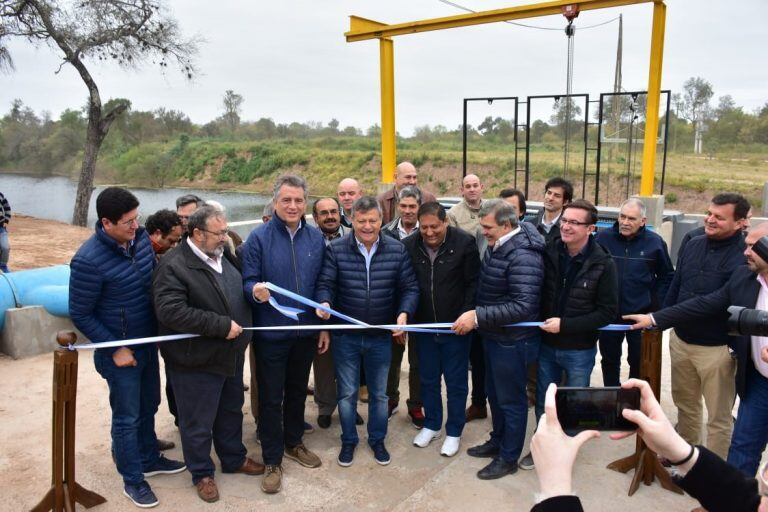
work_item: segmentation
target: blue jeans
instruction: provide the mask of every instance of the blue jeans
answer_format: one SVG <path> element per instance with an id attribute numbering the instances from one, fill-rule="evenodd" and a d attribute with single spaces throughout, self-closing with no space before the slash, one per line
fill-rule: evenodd
<path id="1" fill-rule="evenodd" d="M 757 472 L 761 457 L 768 441 L 768 379 L 755 370 L 751 361 L 747 363 L 746 388 L 745 396 L 741 398 L 737 417 L 727 458 L 727 462 L 740 470 L 748 477 L 754 477 Z"/>
<path id="2" fill-rule="evenodd" d="M 641 340 L 641 330 L 634 330 L 632 331 L 600 331 L 599 338 L 599 348 L 601 356 L 601 364 L 604 386 L 620 386 L 620 370 L 623 340 L 626 334 L 628 350 L 627 358 L 630 368 L 629 378 L 640 378 Z"/>
<path id="3" fill-rule="evenodd" d="M 412 334 L 416 340 L 419 362 L 419 375 L 421 386 L 421 397 L 423 401 L 425 416 L 424 427 L 434 431 L 441 431 L 443 421 L 443 410 L 441 394 L 441 376 L 445 381 L 447 400 L 447 421 L 445 425 L 447 436 L 460 437 L 465 424 L 465 408 L 468 392 L 468 382 L 467 377 L 470 346 L 470 336 L 437 335 L 429 334 Z"/>
<path id="4" fill-rule="evenodd" d="M 8 268 L 7 265 L 9 260 L 10 250 L 10 244 L 6 226 L 0 226 L 0 269 L 4 272 L 8 272 Z"/>
<path id="5" fill-rule="evenodd" d="M 525 438 L 528 413 L 528 403 L 526 391 L 527 377 L 527 365 L 536 360 L 539 351 L 540 339 L 538 335 L 528 339 L 504 344 L 488 339 L 484 339 L 486 375 L 486 388 L 491 411 L 493 429 L 491 433 L 491 442 L 500 448 L 500 456 L 506 462 L 513 464 L 520 458 Z"/>
<path id="6" fill-rule="evenodd" d="M 545 395 L 550 382 L 560 385 L 562 373 L 565 372 L 568 387 L 589 387 L 591 373 L 594 366 L 597 348 L 578 350 L 556 349 L 542 342 L 539 355 L 539 364 L 537 378 L 537 389 L 536 412 L 537 422 L 543 412 Z"/>
<path id="7" fill-rule="evenodd" d="M 334 334 L 331 346 L 336 375 L 338 408 L 342 430 L 341 439 L 342 444 L 358 445 L 359 439 L 355 422 L 356 416 L 361 364 L 363 366 L 369 393 L 368 417 L 368 443 L 372 446 L 384 440 L 387 433 L 388 411 L 388 398 L 386 394 L 387 378 L 392 356 L 390 333 L 379 335 L 355 334 Z"/>
<path id="8" fill-rule="evenodd" d="M 112 449 L 117 468 L 123 479 L 125 484 L 136 485 L 144 480 L 143 471 L 158 462 L 159 454 L 154 426 L 154 417 L 160 402 L 160 383 L 157 348 L 153 345 L 134 350 L 137 366 L 119 368 L 114 364 L 111 354 L 104 350 L 97 350 L 94 356 L 95 368 L 107 382 L 109 389 L 109 398 L 112 415 L 111 435 L 112 439 Z"/>

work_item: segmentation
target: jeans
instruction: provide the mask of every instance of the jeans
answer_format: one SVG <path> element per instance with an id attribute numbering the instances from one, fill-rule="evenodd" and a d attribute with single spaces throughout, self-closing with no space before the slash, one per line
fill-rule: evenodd
<path id="1" fill-rule="evenodd" d="M 469 334 L 471 338 L 471 345 L 469 359 L 472 367 L 471 374 L 472 385 L 471 398 L 471 404 L 485 409 L 487 398 L 485 384 L 485 358 L 483 345 L 481 336 L 476 330 Z"/>
<path id="2" fill-rule="evenodd" d="M 387 377 L 392 355 L 390 334 L 386 333 L 381 335 L 353 334 L 334 334 L 331 346 L 337 384 L 338 409 L 342 431 L 341 436 L 342 444 L 358 445 L 359 439 L 355 422 L 361 365 L 364 367 L 369 394 L 368 412 L 369 416 L 367 425 L 369 445 L 373 446 L 384 441 L 387 433 L 388 409 L 386 390 Z"/>
<path id="3" fill-rule="evenodd" d="M 419 334 L 410 333 L 417 340 L 418 356 L 420 362 L 419 373 L 425 416 L 424 427 L 434 431 L 441 431 L 443 422 L 443 410 L 441 394 L 441 376 L 445 381 L 447 400 L 447 420 L 445 426 L 447 436 L 460 437 L 465 424 L 465 408 L 468 392 L 468 382 L 467 378 L 470 344 L 470 336 Z"/>
<path id="4" fill-rule="evenodd" d="M 134 356 L 138 365 L 129 367 L 116 367 L 110 354 L 105 350 L 97 350 L 94 356 L 94 363 L 97 371 L 107 382 L 109 389 L 109 398 L 112 415 L 111 435 L 112 439 L 112 450 L 117 469 L 123 478 L 125 484 L 136 485 L 144 481 L 144 470 L 154 465 L 160 457 L 154 426 L 154 417 L 160 402 L 160 380 L 157 348 L 152 344 L 135 350 Z"/>
<path id="5" fill-rule="evenodd" d="M 741 398 L 738 413 L 728 454 L 727 462 L 740 470 L 748 477 L 753 478 L 757 472 L 761 457 L 768 441 L 768 379 L 758 372 L 750 361 L 746 370 L 746 389 L 745 396 Z"/>
<path id="6" fill-rule="evenodd" d="M 8 272 L 8 268 L 7 265 L 9 260 L 10 250 L 10 244 L 6 226 L 0 226 L 0 269 L 4 272 Z"/>
<path id="7" fill-rule="evenodd" d="M 408 335 L 406 344 L 408 351 L 409 373 L 408 377 L 409 389 L 409 396 L 406 402 L 408 410 L 422 407 L 419 371 L 419 361 L 417 343 L 418 343 L 415 337 Z M 391 340 L 392 358 L 388 374 L 387 388 L 386 393 L 389 399 L 395 402 L 399 402 L 400 396 L 399 388 L 402 362 L 406 346 Z"/>
<path id="8" fill-rule="evenodd" d="M 242 440 L 243 406 L 244 400 L 243 377 L 244 358 L 240 358 L 235 376 L 228 376 L 201 371 L 168 370 L 175 393 L 178 412 L 179 428 L 185 462 L 195 484 L 204 477 L 213 477 L 215 467 L 210 455 L 212 442 L 224 472 L 233 472 L 240 468 L 245 460 L 247 452 Z"/>
<path id="9" fill-rule="evenodd" d="M 317 343 L 315 336 L 266 341 L 258 339 L 251 344 L 256 351 L 259 404 L 259 415 L 258 431 L 261 443 L 263 460 L 266 465 L 281 465 L 285 446 L 291 448 L 301 444 L 304 432 L 304 416 L 309 374 Z"/>
<path id="10" fill-rule="evenodd" d="M 562 373 L 565 372 L 568 386 L 573 387 L 589 387 L 591 373 L 594 366 L 597 348 L 578 350 L 556 349 L 542 342 L 539 354 L 539 365 L 537 379 L 537 389 L 536 412 L 537 421 L 543 413 L 545 394 L 550 383 L 560 384 Z"/>
<path id="11" fill-rule="evenodd" d="M 527 382 L 527 366 L 538 358 L 540 340 L 538 335 L 532 338 L 503 344 L 492 339 L 483 339 L 486 361 L 486 386 L 491 412 L 493 429 L 491 433 L 491 442 L 500 448 L 500 456 L 506 463 L 514 464 L 520 458 L 525 439 L 528 414 L 526 386 Z"/>
<path id="12" fill-rule="evenodd" d="M 628 354 L 627 358 L 630 368 L 629 378 L 640 378 L 641 340 L 641 331 L 636 330 L 627 332 L 615 331 L 600 331 L 599 338 L 599 349 L 601 356 L 601 364 L 604 386 L 620 386 L 620 370 L 622 351 L 622 346 L 625 335 L 627 340 L 628 350 Z"/>

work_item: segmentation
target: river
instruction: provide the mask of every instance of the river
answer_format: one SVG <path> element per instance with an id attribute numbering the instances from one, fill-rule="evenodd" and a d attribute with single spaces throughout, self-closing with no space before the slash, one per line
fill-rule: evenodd
<path id="1" fill-rule="evenodd" d="M 71 223 L 77 184 L 65 177 L 51 177 L 41 178 L 25 175 L 0 173 L 0 190 L 9 201 L 13 213 L 19 213 L 45 219 Z M 268 197 L 254 194 L 174 188 L 152 189 L 130 188 L 140 201 L 140 211 L 144 218 L 156 211 L 164 208 L 175 209 L 175 201 L 178 196 L 193 193 L 205 199 L 215 200 L 225 205 L 228 220 L 233 221 L 260 219 L 264 205 L 269 201 Z M 92 226 L 96 222 L 95 198 L 106 187 L 98 186 L 93 193 L 90 203 L 88 224 Z"/>

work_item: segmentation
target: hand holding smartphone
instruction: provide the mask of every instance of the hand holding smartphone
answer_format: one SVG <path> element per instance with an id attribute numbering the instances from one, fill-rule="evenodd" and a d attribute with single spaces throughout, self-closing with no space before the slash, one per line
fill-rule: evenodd
<path id="1" fill-rule="evenodd" d="M 599 388 L 567 387 L 557 388 L 555 397 L 557 414 L 561 427 L 567 434 L 572 435 L 585 430 L 612 431 L 633 431 L 637 429 L 637 425 L 623 417 L 622 413 L 624 409 L 640 409 L 640 390 L 636 388 L 606 387 Z"/>

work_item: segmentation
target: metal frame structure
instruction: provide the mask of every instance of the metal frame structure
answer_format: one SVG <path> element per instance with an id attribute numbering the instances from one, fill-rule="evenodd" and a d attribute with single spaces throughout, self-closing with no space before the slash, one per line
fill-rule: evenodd
<path id="1" fill-rule="evenodd" d="M 468 125 L 467 121 L 468 107 L 469 102 L 484 101 L 491 105 L 495 101 L 514 101 L 514 121 L 513 125 L 514 129 L 514 151 L 515 187 L 517 182 L 517 174 L 520 170 L 517 168 L 518 154 L 518 128 L 522 127 L 518 123 L 518 117 L 519 99 L 516 95 L 509 97 L 502 97 L 464 98 L 463 103 L 463 124 L 462 168 L 462 177 L 466 176 L 467 172 L 468 131 L 467 130 Z"/>
<path id="2" fill-rule="evenodd" d="M 394 63 L 393 38 L 402 35 L 506 21 L 562 14 L 576 6 L 580 12 L 645 3 L 653 3 L 653 14 L 648 82 L 648 97 L 646 119 L 646 141 L 644 148 L 640 195 L 647 196 L 653 195 L 653 187 L 656 146 L 647 139 L 658 132 L 658 112 L 662 70 L 666 7 L 663 0 L 583 0 L 576 2 L 572 0 L 556 0 L 533 4 L 390 25 L 356 16 L 350 16 L 350 30 L 344 34 L 348 43 L 378 38 L 380 45 L 381 117 L 382 149 L 382 183 L 389 183 L 393 181 L 396 161 L 394 83 Z"/>
<path id="3" fill-rule="evenodd" d="M 619 92 L 601 93 L 599 101 L 599 110 L 598 125 L 599 129 L 597 147 L 595 204 L 598 204 L 599 198 L 599 185 L 602 156 L 604 110 L 605 100 L 606 97 L 626 96 L 635 97 L 642 95 L 646 95 L 648 91 L 629 91 L 627 92 Z M 659 93 L 666 95 L 665 119 L 665 123 L 663 139 L 662 170 L 660 184 L 660 194 L 663 194 L 665 179 L 668 143 L 669 121 L 669 116 L 671 104 L 671 90 L 663 90 Z M 655 149 L 658 143 L 657 137 L 658 131 L 658 122 L 654 132 L 649 134 L 648 125 L 646 120 L 646 129 L 644 139 L 644 160 L 646 155 L 645 148 L 650 142 L 654 147 L 654 159 L 656 155 Z M 643 170 L 645 173 L 646 163 L 643 159 Z M 630 132 L 630 139 L 628 143 L 631 147 L 632 141 Z M 653 189 L 650 194 L 641 194 L 644 195 L 652 195 Z M 655 172 L 655 160 L 653 167 Z"/>

